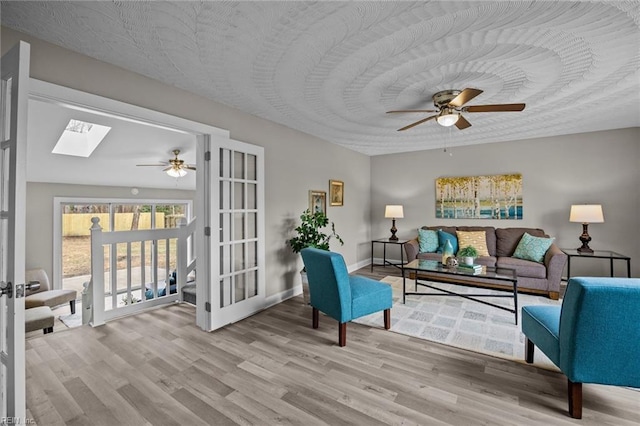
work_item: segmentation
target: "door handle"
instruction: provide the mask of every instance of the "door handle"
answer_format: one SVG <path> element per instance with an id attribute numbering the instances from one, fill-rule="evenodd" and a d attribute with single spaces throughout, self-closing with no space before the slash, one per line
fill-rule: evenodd
<path id="1" fill-rule="evenodd" d="M 8 298 L 12 298 L 14 294 L 13 286 L 11 282 L 0 281 L 0 296 L 4 295 L 6 294 Z M 15 294 L 16 298 L 24 297 L 25 288 L 25 284 L 20 284 L 15 286 Z M 39 281 L 37 286 L 39 289 Z"/>
<path id="2" fill-rule="evenodd" d="M 38 290 L 40 287 L 40 282 L 38 281 L 31 281 L 25 285 L 26 290 L 35 291 L 33 290 Z"/>
<path id="3" fill-rule="evenodd" d="M 0 281 L 0 296 L 1 296 L 6 294 L 8 298 L 12 298 L 13 294 L 12 282 L 8 282 Z"/>

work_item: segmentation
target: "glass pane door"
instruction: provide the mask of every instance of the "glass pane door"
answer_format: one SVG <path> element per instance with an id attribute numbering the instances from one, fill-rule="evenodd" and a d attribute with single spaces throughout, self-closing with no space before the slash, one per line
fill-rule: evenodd
<path id="1" fill-rule="evenodd" d="M 220 307 L 228 306 L 245 300 L 258 295 L 258 275 L 257 252 L 258 241 L 257 228 L 257 204 L 256 155 L 240 152 L 225 148 L 220 148 L 219 152 L 220 166 L 220 176 L 219 183 L 220 187 L 219 208 L 220 214 Z"/>
<path id="2" fill-rule="evenodd" d="M 263 149 L 256 146 L 230 140 L 228 144 L 213 147 L 215 161 L 212 186 L 217 193 L 212 202 L 212 214 L 218 216 L 211 219 L 218 232 L 211 237 L 217 238 L 217 249 L 213 252 L 216 265 L 212 265 L 212 324 L 222 325 L 250 315 L 263 307 L 265 295 L 264 284 L 264 230 Z"/>

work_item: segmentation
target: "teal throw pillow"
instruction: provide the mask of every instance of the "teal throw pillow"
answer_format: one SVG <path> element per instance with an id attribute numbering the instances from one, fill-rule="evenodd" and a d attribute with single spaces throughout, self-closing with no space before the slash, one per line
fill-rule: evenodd
<path id="1" fill-rule="evenodd" d="M 542 263 L 544 259 L 545 254 L 553 242 L 555 238 L 549 238 L 535 237 L 525 232 L 522 237 L 513 255 L 513 257 L 525 260 L 536 261 L 534 262 Z"/>
<path id="2" fill-rule="evenodd" d="M 458 250 L 458 242 L 456 236 L 438 229 L 438 234 L 439 246 L 437 250 L 438 253 L 442 253 L 444 250 L 444 246 L 447 240 L 450 242 L 453 248 L 453 254 L 455 255 Z"/>
<path id="3" fill-rule="evenodd" d="M 432 230 L 418 229 L 419 252 L 424 253 L 433 253 L 438 249 L 439 245 L 438 235 L 436 231 Z"/>

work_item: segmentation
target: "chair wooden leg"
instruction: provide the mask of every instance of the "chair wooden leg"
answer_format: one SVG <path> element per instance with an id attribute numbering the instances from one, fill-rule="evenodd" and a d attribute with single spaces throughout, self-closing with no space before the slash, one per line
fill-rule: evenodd
<path id="1" fill-rule="evenodd" d="M 70 306 L 71 314 L 75 314 L 76 312 L 76 302 L 75 300 L 71 300 L 70 302 Z"/>
<path id="2" fill-rule="evenodd" d="M 346 322 L 344 323 L 339 323 L 339 346 L 343 348 L 346 344 L 346 340 L 347 324 Z"/>
<path id="3" fill-rule="evenodd" d="M 568 396 L 569 412 L 572 417 L 578 419 L 582 419 L 582 383 L 575 383 L 567 379 L 568 385 Z"/>
<path id="4" fill-rule="evenodd" d="M 48 327 L 43 329 L 43 334 L 48 334 L 53 332 L 53 327 Z"/>
<path id="5" fill-rule="evenodd" d="M 312 326 L 315 330 L 316 329 L 319 327 L 319 311 L 317 308 L 313 307 L 312 310 Z"/>
<path id="6" fill-rule="evenodd" d="M 534 359 L 534 352 L 535 346 L 533 342 L 528 338 L 526 338 L 525 343 L 525 359 L 527 363 L 533 363 Z"/>
<path id="7" fill-rule="evenodd" d="M 391 329 L 390 328 L 391 322 L 390 309 L 386 309 L 385 311 L 384 309 L 384 328 L 387 330 Z"/>

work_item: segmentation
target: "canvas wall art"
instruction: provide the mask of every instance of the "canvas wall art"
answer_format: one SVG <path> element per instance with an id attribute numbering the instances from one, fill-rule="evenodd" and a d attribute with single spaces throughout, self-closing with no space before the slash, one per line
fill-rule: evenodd
<path id="1" fill-rule="evenodd" d="M 442 177 L 436 179 L 436 218 L 449 219 L 494 219 L 521 220 L 523 216 L 522 193 L 522 174 L 505 174 L 499 175 L 460 177 Z"/>

